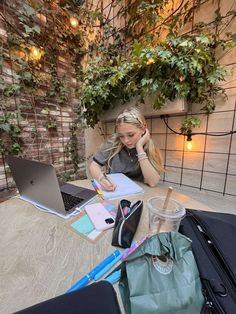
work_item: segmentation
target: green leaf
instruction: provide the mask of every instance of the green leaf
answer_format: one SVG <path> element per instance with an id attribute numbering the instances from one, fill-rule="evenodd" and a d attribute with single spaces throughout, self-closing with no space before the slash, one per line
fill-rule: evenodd
<path id="1" fill-rule="evenodd" d="M 25 24 L 23 25 L 25 30 L 26 34 L 29 34 L 33 32 L 33 28 L 28 26 L 28 25 Z"/>
<path id="2" fill-rule="evenodd" d="M 160 94 L 159 94 L 155 100 L 153 106 L 154 109 L 159 110 L 164 106 L 166 99 L 164 95 Z"/>
<path id="3" fill-rule="evenodd" d="M 35 33 L 36 33 L 40 34 L 41 30 L 41 28 L 37 25 L 33 26 L 35 27 L 30 27 L 26 24 L 23 24 L 26 34 L 24 35 L 28 37 L 28 34 Z"/>
<path id="4" fill-rule="evenodd" d="M 34 15 L 36 14 L 36 10 L 32 7 L 29 5 L 25 3 L 23 5 L 23 13 L 29 17 Z"/>
<path id="5" fill-rule="evenodd" d="M 182 123 L 182 125 L 180 129 L 181 133 L 185 134 L 190 133 L 191 133 L 193 128 L 200 127 L 201 121 L 198 117 L 193 117 L 193 116 L 189 118 L 186 118 Z"/>
<path id="6" fill-rule="evenodd" d="M 196 42 L 200 42 L 200 43 L 208 45 L 209 43 L 210 45 L 210 40 L 207 36 L 203 35 L 199 36 L 196 36 L 195 38 Z"/>
<path id="7" fill-rule="evenodd" d="M 22 147 L 17 143 L 14 143 L 10 148 L 10 153 L 15 154 L 13 155 L 18 155 L 20 151 L 21 152 L 22 151 Z"/>
<path id="8" fill-rule="evenodd" d="M 152 78 L 148 79 L 145 78 L 141 80 L 141 86 L 144 86 L 142 87 L 150 85 L 153 83 L 153 79 Z"/>
<path id="9" fill-rule="evenodd" d="M 133 48 L 132 52 L 134 56 L 140 56 L 142 49 L 143 48 L 141 43 L 136 40 L 135 40 L 132 46 L 132 50 Z"/>
<path id="10" fill-rule="evenodd" d="M 182 42 L 182 44 L 181 42 L 179 46 L 184 47 L 190 46 L 189 45 L 189 41 L 186 40 Z"/>
<path id="11" fill-rule="evenodd" d="M 24 79 L 31 80 L 32 78 L 32 73 L 30 72 L 24 72 L 23 75 Z"/>
<path id="12" fill-rule="evenodd" d="M 4 123 L 0 123 L 0 131 L 9 133 L 10 131 L 10 124 Z"/>
<path id="13" fill-rule="evenodd" d="M 192 64 L 191 65 L 194 69 L 195 70 L 198 72 L 202 72 L 202 66 L 198 61 L 198 60 L 193 57 L 191 57 Z"/>
<path id="14" fill-rule="evenodd" d="M 39 25 L 35 25 L 33 28 L 33 29 L 36 33 L 40 34 L 41 30 L 40 26 Z"/>

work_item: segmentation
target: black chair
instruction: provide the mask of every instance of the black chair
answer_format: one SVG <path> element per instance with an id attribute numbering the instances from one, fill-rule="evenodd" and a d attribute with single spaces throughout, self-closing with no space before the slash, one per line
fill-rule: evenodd
<path id="1" fill-rule="evenodd" d="M 43 302 L 32 306 L 15 313 L 24 314 L 96 314 L 94 313 L 103 314 L 121 314 L 121 311 L 118 302 L 116 293 L 113 287 L 109 282 L 105 281 L 99 281 L 80 289 L 80 290 L 65 294 Z"/>

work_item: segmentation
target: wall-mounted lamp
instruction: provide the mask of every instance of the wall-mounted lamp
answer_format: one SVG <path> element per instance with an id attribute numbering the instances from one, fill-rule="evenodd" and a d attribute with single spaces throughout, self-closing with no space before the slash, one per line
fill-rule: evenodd
<path id="1" fill-rule="evenodd" d="M 68 21 L 70 21 L 70 25 L 74 28 L 76 28 L 78 26 L 79 22 L 77 18 L 73 16 L 69 18 L 71 19 Z"/>
<path id="2" fill-rule="evenodd" d="M 34 46 L 32 48 L 31 46 L 30 53 L 30 58 L 34 60 L 39 61 L 42 55 L 42 51 L 41 49 Z"/>

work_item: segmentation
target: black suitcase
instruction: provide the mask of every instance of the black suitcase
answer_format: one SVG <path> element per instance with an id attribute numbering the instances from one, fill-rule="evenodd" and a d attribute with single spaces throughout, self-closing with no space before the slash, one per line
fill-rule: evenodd
<path id="1" fill-rule="evenodd" d="M 236 227 L 236 215 L 187 209 L 186 212 L 186 217 L 182 220 L 179 231 L 191 239 L 193 252 L 197 263 L 203 288 L 203 293 L 206 299 L 206 304 L 202 313 L 236 314 Z"/>

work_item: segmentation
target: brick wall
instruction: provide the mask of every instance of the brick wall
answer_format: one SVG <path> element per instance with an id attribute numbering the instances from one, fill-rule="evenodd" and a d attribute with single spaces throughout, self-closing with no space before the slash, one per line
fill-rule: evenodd
<path id="1" fill-rule="evenodd" d="M 85 150 L 84 131 L 82 127 L 78 126 L 77 134 L 78 142 L 78 153 L 81 159 L 78 171 L 74 172 L 74 165 L 70 158 L 66 157 L 65 152 L 66 146 L 70 140 L 71 136 L 70 126 L 77 117 L 76 108 L 78 101 L 75 97 L 76 80 L 74 71 L 71 65 L 69 56 L 61 54 L 57 66 L 58 75 L 67 86 L 69 90 L 68 101 L 62 105 L 57 97 L 47 97 L 50 86 L 50 81 L 48 80 L 45 85 L 33 90 L 25 91 L 21 93 L 17 93 L 10 97 L 6 97 L 0 91 L 0 114 L 3 115 L 3 109 L 6 112 L 19 112 L 21 117 L 19 120 L 19 125 L 22 130 L 23 152 L 19 155 L 27 158 L 36 160 L 47 163 L 52 163 L 56 169 L 58 175 L 69 174 L 74 178 L 83 177 L 85 176 L 84 154 Z M 4 156 L 0 156 L 0 193 L 2 194 L 4 190 L 15 186 L 10 176 L 8 167 L 4 161 Z M 10 84 L 14 83 L 15 65 L 9 54 L 9 59 L 5 59 L 1 68 L 1 78 Z M 6 22 L 0 16 L 0 42 L 2 49 L 7 49 L 6 40 L 8 35 L 6 29 Z M 0 12 L 7 18 L 13 18 L 7 10 L 7 6 L 0 5 Z M 48 77 L 48 66 L 46 62 L 38 74 Z M 56 123 L 56 129 L 49 129 L 48 125 L 50 118 Z"/>

